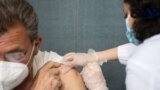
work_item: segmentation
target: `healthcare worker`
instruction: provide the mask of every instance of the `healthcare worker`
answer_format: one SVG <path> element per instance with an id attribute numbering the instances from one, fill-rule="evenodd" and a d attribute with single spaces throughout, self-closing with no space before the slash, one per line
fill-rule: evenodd
<path id="1" fill-rule="evenodd" d="M 126 66 L 126 89 L 129 90 L 160 90 L 160 84 L 159 86 L 160 80 L 160 29 L 160 0 L 124 0 L 124 11 L 127 30 L 126 35 L 130 43 L 123 45 L 119 46 L 115 48 L 99 52 L 85 53 L 70 53 L 65 55 L 63 60 L 64 64 L 65 64 L 72 67 L 79 66 L 83 66 L 85 67 L 88 63 L 92 62 L 111 61 L 117 59 L 119 59 L 120 63 L 125 64 Z M 99 81 L 97 80 L 98 78 L 96 77 L 103 77 L 101 76 L 94 76 L 91 81 Z M 92 83 L 88 83 L 91 79 L 89 81 L 85 80 L 85 81 L 88 85 L 86 86 L 93 87 Z"/>

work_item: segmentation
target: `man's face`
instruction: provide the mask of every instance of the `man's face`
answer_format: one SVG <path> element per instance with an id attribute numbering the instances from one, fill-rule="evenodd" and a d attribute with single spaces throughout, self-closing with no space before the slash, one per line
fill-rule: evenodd
<path id="1" fill-rule="evenodd" d="M 7 32 L 0 36 L 0 61 L 3 60 L 1 61 L 6 61 L 15 62 L 15 61 L 26 64 L 26 62 L 27 64 L 31 55 L 33 45 L 32 44 L 27 33 L 27 31 L 26 29 L 23 25 L 19 24 L 18 24 L 13 27 L 9 28 L 8 27 L 8 32 Z M 15 60 L 12 60 L 13 59 Z"/>

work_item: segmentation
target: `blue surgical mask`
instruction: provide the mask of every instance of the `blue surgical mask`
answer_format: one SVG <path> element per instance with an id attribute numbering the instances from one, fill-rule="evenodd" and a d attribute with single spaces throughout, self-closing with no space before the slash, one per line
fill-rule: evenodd
<path id="1" fill-rule="evenodd" d="M 127 31 L 126 32 L 126 36 L 129 42 L 135 44 L 135 45 L 139 45 L 141 43 L 135 36 L 135 34 L 133 30 L 128 24 L 128 16 L 125 21 L 126 23 L 126 27 Z"/>

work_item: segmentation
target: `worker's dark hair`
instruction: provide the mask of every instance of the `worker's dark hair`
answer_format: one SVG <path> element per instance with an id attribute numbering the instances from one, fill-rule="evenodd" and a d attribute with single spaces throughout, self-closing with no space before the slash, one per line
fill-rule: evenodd
<path id="1" fill-rule="evenodd" d="M 0 0 L 0 35 L 2 35 L 8 31 L 8 27 L 9 28 L 17 24 L 22 24 L 26 29 L 28 33 L 30 39 L 33 43 L 33 41 L 38 35 L 38 23 L 37 16 L 32 7 L 26 0 Z"/>
<path id="2" fill-rule="evenodd" d="M 124 0 L 124 3 L 129 4 L 131 13 L 131 18 L 132 16 L 135 20 L 134 25 L 133 23 L 133 28 L 137 39 L 141 40 L 139 41 L 144 41 L 144 40 L 153 36 L 160 33 L 160 0 Z"/>

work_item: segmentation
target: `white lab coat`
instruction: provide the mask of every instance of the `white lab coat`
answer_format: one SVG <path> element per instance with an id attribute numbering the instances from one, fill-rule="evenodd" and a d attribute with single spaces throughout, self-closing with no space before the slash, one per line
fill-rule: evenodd
<path id="1" fill-rule="evenodd" d="M 53 61 L 59 63 L 61 63 L 62 58 L 63 57 L 59 55 L 55 52 L 49 51 L 51 52 L 43 51 L 45 52 L 39 51 L 37 55 L 34 57 L 33 62 L 33 76 L 35 76 L 40 68 L 44 66 L 43 65 L 47 63 L 49 61 Z"/>
<path id="2" fill-rule="evenodd" d="M 125 64 L 126 66 L 126 86 L 127 90 L 160 90 L 160 34 L 158 35 L 156 35 L 150 38 L 145 40 L 143 43 L 138 46 L 136 46 L 132 44 L 126 44 L 118 47 L 118 55 L 120 63 Z"/>

